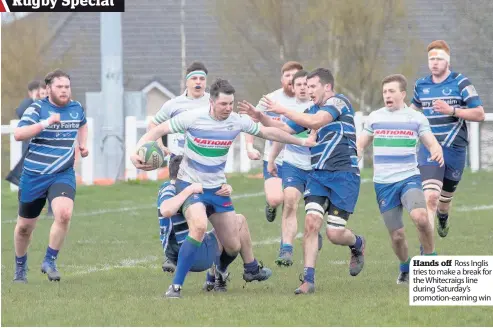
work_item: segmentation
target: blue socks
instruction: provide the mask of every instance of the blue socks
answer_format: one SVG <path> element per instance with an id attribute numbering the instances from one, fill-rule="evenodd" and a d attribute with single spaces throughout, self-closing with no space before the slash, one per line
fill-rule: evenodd
<path id="1" fill-rule="evenodd" d="M 244 266 L 244 271 L 247 273 L 252 273 L 254 274 L 258 272 L 259 271 L 259 267 L 258 263 L 256 259 L 254 259 L 254 261 L 250 263 L 245 263 Z"/>
<path id="2" fill-rule="evenodd" d="M 408 273 L 409 271 L 409 267 L 411 258 L 409 256 L 406 262 L 401 262 L 400 265 L 400 271 L 403 272 Z"/>
<path id="3" fill-rule="evenodd" d="M 23 266 L 24 266 L 27 261 L 27 252 L 24 256 L 20 257 L 15 256 L 16 265 Z"/>
<path id="4" fill-rule="evenodd" d="M 281 250 L 287 252 L 292 253 L 293 251 L 293 246 L 290 244 L 282 244 Z"/>
<path id="5" fill-rule="evenodd" d="M 180 249 L 178 256 L 177 266 L 173 280 L 172 284 L 183 285 L 185 278 L 193 264 L 195 260 L 198 251 L 202 243 L 202 242 L 196 240 L 189 236 L 187 236 Z"/>
<path id="6" fill-rule="evenodd" d="M 356 239 L 356 241 L 354 245 L 349 247 L 352 247 L 350 248 L 360 249 L 362 246 L 362 239 L 359 235 L 355 235 Z"/>
<path id="7" fill-rule="evenodd" d="M 305 267 L 304 270 L 304 281 L 307 282 L 311 283 L 313 284 L 314 282 L 315 268 L 307 267 Z"/>
<path id="8" fill-rule="evenodd" d="M 45 257 L 44 261 L 51 261 L 56 260 L 59 250 L 55 250 L 48 246 Z"/>

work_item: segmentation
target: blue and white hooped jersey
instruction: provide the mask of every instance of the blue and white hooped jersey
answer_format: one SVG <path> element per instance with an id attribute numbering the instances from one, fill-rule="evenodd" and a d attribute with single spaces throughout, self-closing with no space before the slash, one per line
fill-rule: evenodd
<path id="1" fill-rule="evenodd" d="M 162 202 L 175 196 L 176 196 L 176 186 L 169 181 L 165 181 L 161 186 L 158 193 L 158 202 L 157 200 L 158 215 L 159 219 L 171 219 L 171 229 L 175 234 L 177 243 L 180 245 L 184 242 L 189 232 L 189 228 L 185 218 L 181 213 L 177 213 L 169 218 L 162 217 L 160 211 L 160 207 Z M 166 237 L 169 238 L 169 235 Z"/>
<path id="2" fill-rule="evenodd" d="M 39 134 L 31 139 L 26 157 L 24 163 L 24 168 L 27 172 L 39 174 L 52 174 L 64 171 L 73 167 L 75 158 L 75 149 L 74 144 L 78 133 L 78 129 L 87 123 L 84 110 L 80 103 L 72 100 L 64 107 L 59 107 L 51 103 L 47 98 L 35 101 L 24 113 L 17 127 L 28 126 L 49 118 L 53 114 L 60 113 L 60 122 L 51 125 L 44 130 Z"/>
<path id="3" fill-rule="evenodd" d="M 476 90 L 467 77 L 459 73 L 451 72 L 449 76 L 442 83 L 433 83 L 431 75 L 420 79 L 416 81 L 412 102 L 416 107 L 420 108 L 428 119 L 433 133 L 443 147 L 450 147 L 454 146 L 461 147 L 466 147 L 468 144 L 468 135 L 467 126 L 465 120 L 452 116 L 433 111 L 433 102 L 437 100 L 442 100 L 451 106 L 457 108 L 473 108 L 483 105 Z"/>
<path id="4" fill-rule="evenodd" d="M 350 102 L 343 94 L 338 94 L 328 99 L 322 106 L 314 105 L 304 112 L 310 114 L 314 114 L 321 110 L 328 112 L 333 117 L 333 121 L 317 130 L 317 144 L 311 148 L 311 159 L 312 169 L 316 170 L 339 171 L 353 172 L 359 174 L 356 146 L 356 131 L 354 121 L 354 111 Z M 297 134 L 307 129 L 290 120 L 287 123 Z"/>

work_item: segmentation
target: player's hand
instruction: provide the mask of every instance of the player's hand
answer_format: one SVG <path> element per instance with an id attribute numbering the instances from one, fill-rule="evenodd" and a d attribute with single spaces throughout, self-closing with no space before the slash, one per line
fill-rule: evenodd
<path id="1" fill-rule="evenodd" d="M 51 114 L 49 118 L 47 119 L 49 124 L 51 125 L 57 123 L 61 122 L 60 121 L 60 114 L 58 113 L 54 113 L 56 114 Z"/>
<path id="2" fill-rule="evenodd" d="M 251 117 L 254 121 L 258 122 L 259 121 L 261 116 L 261 112 L 256 109 L 253 105 L 248 102 L 244 100 L 240 102 L 239 102 L 237 106 L 239 110 L 239 114 L 245 114 Z"/>
<path id="3" fill-rule="evenodd" d="M 155 169 L 150 165 L 145 164 L 144 159 L 142 158 L 137 154 L 132 154 L 130 157 L 130 159 L 134 166 L 138 169 L 144 170 L 147 171 L 151 171 Z"/>
<path id="4" fill-rule="evenodd" d="M 437 112 L 448 115 L 453 115 L 453 113 L 454 109 L 444 101 L 442 100 L 437 100 L 433 102 L 433 109 L 436 113 Z"/>
<path id="5" fill-rule="evenodd" d="M 222 188 L 215 193 L 215 194 L 219 196 L 224 196 L 228 197 L 232 195 L 233 190 L 232 186 L 228 184 L 224 184 L 220 187 Z"/>
<path id="6" fill-rule="evenodd" d="M 316 145 L 316 141 L 313 140 L 313 138 L 304 138 L 306 139 L 301 139 L 303 142 L 302 146 L 309 147 L 314 147 Z"/>
<path id="7" fill-rule="evenodd" d="M 264 95 L 260 101 L 260 104 L 264 106 L 266 109 L 266 111 L 273 112 L 279 114 L 284 114 L 286 111 L 286 109 L 277 102 L 272 100 L 267 96 Z"/>
<path id="8" fill-rule="evenodd" d="M 430 160 L 438 162 L 440 165 L 440 167 L 443 167 L 444 164 L 443 151 L 441 147 L 436 147 L 431 153 Z"/>
<path id="9" fill-rule="evenodd" d="M 83 158 L 88 156 L 89 152 L 85 145 L 79 145 L 79 149 L 81 157 L 83 157 Z"/>
<path id="10" fill-rule="evenodd" d="M 267 170 L 272 176 L 277 177 L 278 177 L 277 165 L 274 163 L 276 162 L 268 161 L 267 168 Z"/>
<path id="11" fill-rule="evenodd" d="M 193 194 L 202 194 L 203 192 L 203 187 L 201 183 L 192 183 L 192 184 L 188 186 L 188 187 Z"/>

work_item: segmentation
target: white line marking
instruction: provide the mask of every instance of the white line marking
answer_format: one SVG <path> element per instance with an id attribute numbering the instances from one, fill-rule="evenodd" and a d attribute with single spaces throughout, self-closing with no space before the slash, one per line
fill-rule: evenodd
<path id="1" fill-rule="evenodd" d="M 464 206 L 455 208 L 455 211 L 460 212 L 478 211 L 487 210 L 493 209 L 493 205 L 479 205 L 477 206 Z"/>

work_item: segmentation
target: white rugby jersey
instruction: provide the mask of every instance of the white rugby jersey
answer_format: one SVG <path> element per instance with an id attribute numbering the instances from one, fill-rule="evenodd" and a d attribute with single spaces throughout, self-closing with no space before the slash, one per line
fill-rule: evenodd
<path id="1" fill-rule="evenodd" d="M 285 107 L 290 108 L 295 108 L 297 103 L 295 97 L 290 97 L 285 94 L 283 88 L 280 88 L 267 95 L 270 99 L 280 104 Z M 266 139 L 264 150 L 264 158 L 263 156 L 264 161 L 268 161 L 271 147 L 272 147 L 272 141 Z M 279 114 L 271 112 L 265 112 L 266 115 L 275 120 L 281 120 L 281 116 Z M 283 160 L 284 150 L 283 150 L 276 159 L 276 164 L 281 165 Z M 266 108 L 260 104 L 260 101 L 256 108 L 261 111 L 264 112 Z"/>
<path id="2" fill-rule="evenodd" d="M 309 147 L 301 146 L 290 144 L 286 144 L 284 148 L 284 154 L 283 161 L 288 163 L 300 169 L 305 170 L 311 170 L 311 153 Z M 313 102 L 311 101 L 300 102 L 296 101 L 296 107 L 290 108 L 298 112 L 303 112 L 313 106 Z M 302 138 L 308 138 L 310 131 L 306 130 L 302 132 L 295 135 L 295 137 Z M 286 122 L 290 120 L 283 116 L 281 117 L 282 121 Z"/>
<path id="3" fill-rule="evenodd" d="M 420 172 L 417 166 L 417 144 L 420 137 L 427 132 L 431 133 L 431 129 L 427 118 L 421 113 L 407 106 L 399 110 L 391 111 L 384 107 L 371 113 L 365 127 L 364 132 L 373 136 L 373 152 L 374 182 L 379 183 L 394 183 L 408 178 L 414 175 L 419 175 Z"/>
<path id="4" fill-rule="evenodd" d="M 201 183 L 205 189 L 210 189 L 218 187 L 227 182 L 224 172 L 229 149 L 237 135 L 242 132 L 253 135 L 257 135 L 260 131 L 260 124 L 253 122 L 248 116 L 241 116 L 234 112 L 225 120 L 220 121 L 213 118 L 210 114 L 210 105 L 196 110 L 192 115 L 179 115 L 172 118 L 169 122 L 170 128 L 172 133 L 184 133 L 185 142 L 183 158 L 178 175 L 178 179 L 192 183 Z"/>
<path id="5" fill-rule="evenodd" d="M 205 107 L 209 105 L 210 94 L 206 92 L 202 97 L 197 99 L 188 97 L 185 92 L 181 95 L 169 100 L 163 104 L 160 109 L 153 118 L 153 123 L 157 125 L 166 121 L 179 114 L 192 110 Z M 184 138 L 183 134 L 178 134 L 174 140 L 175 144 L 174 145 L 176 150 L 172 152 L 176 155 L 182 155 L 184 146 Z"/>

